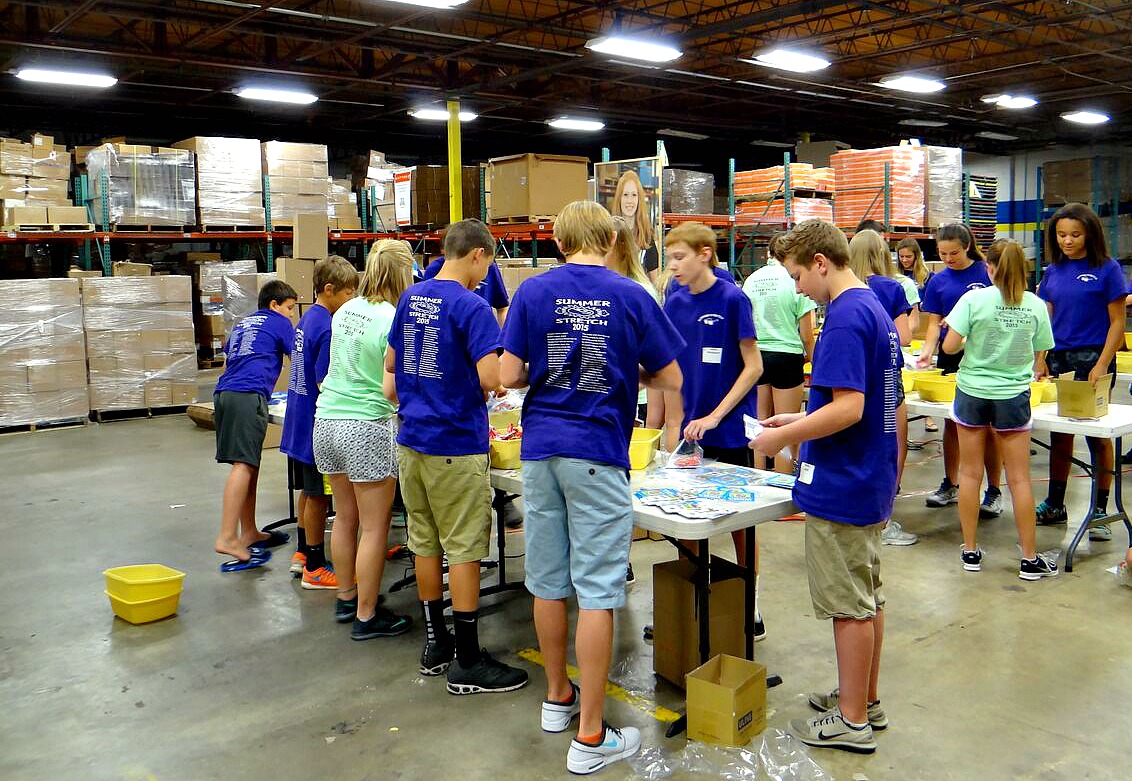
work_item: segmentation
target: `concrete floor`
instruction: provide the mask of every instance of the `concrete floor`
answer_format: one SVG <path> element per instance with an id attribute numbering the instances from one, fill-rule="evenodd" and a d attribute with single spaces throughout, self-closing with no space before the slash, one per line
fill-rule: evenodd
<path id="1" fill-rule="evenodd" d="M 423 629 L 401 638 L 357 643 L 331 619 L 332 594 L 302 591 L 287 573 L 287 549 L 266 570 L 221 576 L 212 550 L 226 469 L 212 462 L 213 437 L 179 416 L 0 437 L 0 498 L 8 553 L 0 575 L 0 778 L 9 779 L 369 779 L 562 779 L 568 736 L 546 736 L 537 727 L 543 677 L 531 664 L 533 684 L 518 693 L 457 699 L 447 694 L 441 680 L 422 680 L 415 671 Z M 1018 579 L 1012 516 L 982 524 L 980 541 L 990 556 L 982 574 L 964 573 L 958 562 L 959 531 L 954 509 L 929 511 L 918 494 L 898 500 L 896 517 L 923 539 L 914 548 L 885 548 L 884 569 L 889 603 L 882 694 L 892 724 L 871 758 L 818 750 L 812 757 L 837 779 L 1046 779 L 1126 779 L 1132 719 L 1132 594 L 1105 572 L 1123 554 L 1124 534 L 1081 557 L 1074 573 L 1031 585 Z M 760 528 L 763 555 L 762 608 L 770 634 L 756 656 L 786 681 L 768 694 L 772 728 L 808 713 L 803 693 L 835 686 L 830 626 L 812 619 L 804 572 L 801 523 L 776 523 Z M 673 557 L 664 542 L 643 542 L 632 549 L 639 580 L 618 619 L 613 680 L 668 707 L 680 708 L 682 695 L 651 676 L 651 647 L 639 638 L 651 611 L 650 563 Z M 102 592 L 104 567 L 158 561 L 188 572 L 179 615 L 151 626 L 132 626 L 113 618 Z M 493 601 L 482 622 L 482 643 L 515 663 L 515 652 L 535 645 L 528 598 L 513 594 Z M 286 514 L 283 461 L 274 451 L 266 459 L 260 486 L 260 521 L 267 522 Z M 684 740 L 664 740 L 662 725 L 641 710 L 613 701 L 608 718 L 642 728 L 646 745 L 679 752 Z M 904 490 L 919 493 L 937 484 L 942 470 L 935 445 L 911 454 Z M 390 606 L 416 615 L 413 593 L 393 594 Z M 1063 530 L 1039 529 L 1040 549 L 1058 547 Z M 1087 480 L 1074 479 L 1070 506 L 1083 509 Z M 607 779 L 632 777 L 623 763 L 602 773 Z M 1039 454 L 1033 474 L 1044 477 L 1046 460 Z M 393 563 L 388 579 L 399 577 L 404 565 Z"/>

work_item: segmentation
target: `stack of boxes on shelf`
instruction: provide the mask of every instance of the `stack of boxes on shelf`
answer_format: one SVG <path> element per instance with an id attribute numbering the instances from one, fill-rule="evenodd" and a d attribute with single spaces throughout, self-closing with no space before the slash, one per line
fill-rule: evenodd
<path id="1" fill-rule="evenodd" d="M 86 151 L 85 158 L 91 203 L 96 222 L 101 226 L 116 230 L 126 226 L 143 228 L 166 227 L 182 228 L 196 224 L 196 170 L 194 154 L 189 150 L 120 143 L 107 143 Z M 104 201 L 108 214 L 103 213 Z"/>
<path id="2" fill-rule="evenodd" d="M 320 214 L 301 214 L 297 216 L 293 238 L 292 257 L 278 258 L 276 277 L 290 285 L 298 294 L 297 305 L 293 311 L 293 323 L 297 325 L 299 319 L 309 306 L 313 305 L 315 299 L 314 278 L 314 267 L 317 261 L 327 257 L 329 250 L 326 217 Z"/>
<path id="3" fill-rule="evenodd" d="M 357 194 L 352 191 L 351 182 L 347 180 L 328 179 L 328 207 L 327 212 L 330 230 L 341 231 L 358 231 L 362 229 L 361 220 L 359 215 Z"/>
<path id="4" fill-rule="evenodd" d="M 36 133 L 29 143 L 12 139 L 0 139 L 0 199 L 3 203 L 3 225 L 12 228 L 27 226 L 43 229 L 55 225 L 79 226 L 87 224 L 85 209 L 74 207 L 68 197 L 68 185 L 71 169 L 71 158 L 65 146 L 55 144 L 53 137 Z"/>
<path id="5" fill-rule="evenodd" d="M 325 145 L 270 141 L 261 144 L 262 169 L 267 178 L 270 197 L 270 219 L 273 228 L 295 226 L 295 214 L 317 212 L 328 215 L 328 153 Z"/>
<path id="6" fill-rule="evenodd" d="M 663 200 L 663 213 L 670 214 L 706 215 L 713 214 L 714 202 L 714 174 L 671 168 L 664 168 Z"/>
<path id="7" fill-rule="evenodd" d="M 367 155 L 355 157 L 352 166 L 352 184 L 356 191 L 368 191 L 371 202 L 370 208 L 374 215 L 374 229 L 379 232 L 394 231 L 397 225 L 396 211 L 394 197 L 394 172 L 405 167 L 388 161 L 383 153 L 371 150 Z"/>
<path id="8" fill-rule="evenodd" d="M 406 170 L 410 171 L 409 198 L 399 203 L 394 194 L 396 225 L 401 226 L 441 226 L 449 223 L 450 208 L 447 166 L 417 166 Z M 469 216 L 479 215 L 480 190 L 479 183 L 479 167 L 465 165 L 462 169 L 462 201 L 464 213 Z"/>
<path id="9" fill-rule="evenodd" d="M 83 316 L 89 365 L 90 409 L 98 411 L 124 410 L 163 407 L 193 403 L 197 395 L 195 345 L 193 335 L 190 279 L 184 275 L 148 277 L 94 278 L 83 280 L 82 290 Z"/>
<path id="10" fill-rule="evenodd" d="M 735 173 L 735 195 L 738 202 L 735 214 L 740 222 L 771 223 L 799 222 L 806 219 L 816 218 L 833 220 L 833 206 L 828 194 L 834 190 L 834 173 L 832 168 L 816 168 L 808 163 L 789 163 L 790 215 L 786 213 L 786 170 L 782 165 Z M 806 191 L 803 196 L 798 191 Z"/>
<path id="11" fill-rule="evenodd" d="M 490 159 L 491 194 L 490 221 L 508 223 L 553 219 L 567 203 L 577 200 L 585 200 L 588 195 L 588 180 L 589 160 L 585 157 L 528 153 Z M 476 214 L 478 207 L 478 182 L 477 178 L 475 207 L 470 207 L 465 193 L 464 214 Z"/>
<path id="12" fill-rule="evenodd" d="M 85 418 L 89 412 L 86 371 L 87 367 L 80 296 L 80 281 L 76 279 L 0 280 L 0 427 L 19 426 Z"/>
<path id="13" fill-rule="evenodd" d="M 260 144 L 259 140 L 216 137 L 194 137 L 172 145 L 178 149 L 190 150 L 196 154 L 197 224 L 204 229 L 229 227 L 244 228 L 264 228 L 263 185 Z"/>
<path id="14" fill-rule="evenodd" d="M 887 226 L 928 229 L 963 219 L 962 179 L 962 151 L 956 148 L 930 147 L 903 144 L 899 146 L 862 150 L 844 150 L 831 155 L 831 163 L 835 173 L 835 222 L 839 227 L 851 228 L 866 217 L 884 223 L 886 218 L 885 163 L 889 169 Z"/>
<path id="15" fill-rule="evenodd" d="M 255 260 L 242 260 L 223 262 L 219 253 L 192 253 L 186 253 L 186 261 L 192 269 L 193 293 L 193 319 L 197 345 L 197 355 L 201 368 L 213 368 L 223 363 L 227 326 L 224 316 L 224 276 L 236 274 L 255 274 L 257 265 Z"/>

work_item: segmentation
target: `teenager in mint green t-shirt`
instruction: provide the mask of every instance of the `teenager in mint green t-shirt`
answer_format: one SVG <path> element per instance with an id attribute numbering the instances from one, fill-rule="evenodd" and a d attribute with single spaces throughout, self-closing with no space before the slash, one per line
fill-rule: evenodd
<path id="1" fill-rule="evenodd" d="M 766 419 L 776 414 L 801 412 L 804 380 L 804 364 L 812 356 L 814 344 L 814 311 L 816 303 L 797 291 L 795 283 L 774 253 L 779 239 L 776 235 L 769 244 L 767 264 L 754 272 L 744 282 L 743 291 L 752 301 L 755 330 L 759 338 L 759 348 L 763 361 L 763 372 L 756 387 L 758 419 Z M 779 456 L 775 461 L 775 470 L 786 473 L 793 471 L 789 457 Z"/>
<path id="2" fill-rule="evenodd" d="M 1057 563 L 1036 554 L 1035 528 L 1036 520 L 1030 478 L 1031 383 L 1035 375 L 1035 365 L 1043 375 L 1045 352 L 1055 346 L 1047 307 L 1037 296 L 1025 290 L 1027 269 L 1022 247 L 1015 242 L 1003 240 L 993 244 L 986 260 L 994 285 L 965 292 L 945 319 L 949 329 L 942 348 L 948 354 L 964 353 L 958 372 L 953 414 L 958 430 L 960 456 L 959 511 L 964 543 L 960 558 L 965 571 L 980 571 L 984 555 L 976 543 L 979 512 L 979 496 L 986 446 L 991 431 L 998 437 L 1005 466 L 1022 554 L 1018 576 L 1027 581 L 1058 575 Z"/>

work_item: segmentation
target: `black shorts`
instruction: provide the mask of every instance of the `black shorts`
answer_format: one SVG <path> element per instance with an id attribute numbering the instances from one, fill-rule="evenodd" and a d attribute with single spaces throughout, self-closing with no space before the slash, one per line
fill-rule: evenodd
<path id="1" fill-rule="evenodd" d="M 943 375 L 955 374 L 958 370 L 964 354 L 963 350 L 955 354 L 945 353 L 941 348 L 938 353 L 936 367 L 941 369 Z"/>
<path id="2" fill-rule="evenodd" d="M 1055 378 L 1064 373 L 1073 372 L 1075 380 L 1082 381 L 1088 380 L 1088 375 L 1097 363 L 1103 350 L 1103 346 L 1084 347 L 1067 350 L 1052 350 L 1048 352 L 1046 361 L 1049 373 Z M 1114 374 L 1114 381 L 1117 371 L 1115 357 L 1108 368 L 1108 373 Z"/>
<path id="3" fill-rule="evenodd" d="M 288 457 L 288 466 L 292 490 L 300 490 L 304 495 L 318 497 L 326 496 L 324 477 L 318 470 L 316 466 Z"/>
<path id="4" fill-rule="evenodd" d="M 713 459 L 721 463 L 754 468 L 754 451 L 748 447 L 732 448 L 717 447 L 702 445 L 705 458 Z"/>
<path id="5" fill-rule="evenodd" d="M 214 394 L 214 417 L 216 437 L 216 462 L 230 464 L 243 463 L 258 469 L 268 425 L 268 406 L 264 397 L 254 392 L 222 391 Z"/>
<path id="6" fill-rule="evenodd" d="M 801 354 L 765 351 L 760 351 L 763 364 L 763 372 L 758 381 L 758 385 L 768 385 L 775 389 L 786 390 L 796 388 L 804 383 L 804 372 L 805 356 Z"/>
<path id="7" fill-rule="evenodd" d="M 1031 392 L 1029 388 L 1017 396 L 1006 399 L 984 399 L 967 394 L 957 388 L 953 408 L 953 413 L 956 423 L 967 428 L 989 428 L 1001 432 L 1029 431 L 1032 427 L 1032 411 L 1030 405 L 1030 396 Z"/>

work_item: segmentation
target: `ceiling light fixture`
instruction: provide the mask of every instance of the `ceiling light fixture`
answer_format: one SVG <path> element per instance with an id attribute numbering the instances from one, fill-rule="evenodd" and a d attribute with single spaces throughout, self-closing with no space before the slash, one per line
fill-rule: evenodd
<path id="1" fill-rule="evenodd" d="M 547 122 L 548 125 L 557 129 L 584 131 L 592 132 L 601 130 L 606 126 L 602 121 L 563 117 L 559 117 Z"/>
<path id="2" fill-rule="evenodd" d="M 1031 97 L 1025 96 L 1015 96 L 1007 94 L 993 95 L 983 97 L 981 102 L 994 104 L 1001 108 L 1008 109 L 1021 109 L 1030 108 L 1038 104 L 1037 100 Z"/>
<path id="3" fill-rule="evenodd" d="M 710 136 L 703 134 L 681 130 L 668 128 L 664 128 L 657 131 L 657 135 L 701 141 L 708 140 Z"/>
<path id="4" fill-rule="evenodd" d="M 448 109 L 432 108 L 413 109 L 408 112 L 410 116 L 419 119 L 431 121 L 447 121 L 450 115 Z M 460 111 L 458 116 L 460 122 L 469 122 L 477 118 L 478 115 L 472 112 Z"/>
<path id="5" fill-rule="evenodd" d="M 943 121 L 937 120 L 913 118 L 900 119 L 898 124 L 904 126 L 936 128 L 945 127 L 949 124 Z"/>
<path id="6" fill-rule="evenodd" d="M 1013 141 L 1018 140 L 1018 136 L 1011 135 L 992 131 L 981 131 L 975 134 L 975 137 L 988 140 L 1001 141 Z"/>
<path id="7" fill-rule="evenodd" d="M 387 0 L 387 2 L 392 2 L 429 8 L 445 10 L 464 4 L 468 0 Z"/>
<path id="8" fill-rule="evenodd" d="M 680 57 L 682 53 L 679 49 L 660 40 L 652 41 L 618 35 L 608 35 L 588 41 L 585 47 L 593 51 L 653 63 L 669 62 Z"/>
<path id="9" fill-rule="evenodd" d="M 768 147 L 775 148 L 792 149 L 796 146 L 793 143 L 772 141 L 768 140 L 755 140 L 751 142 L 751 146 Z"/>
<path id="10" fill-rule="evenodd" d="M 104 74 L 33 68 L 21 68 L 14 73 L 16 77 L 25 81 L 58 85 L 95 88 L 107 88 L 117 84 L 117 78 Z"/>
<path id="11" fill-rule="evenodd" d="M 1068 121 L 1080 124 L 1091 125 L 1097 125 L 1107 123 L 1110 119 L 1109 115 L 1099 112 L 1087 110 L 1079 110 L 1061 114 L 1062 118 Z"/>
<path id="12" fill-rule="evenodd" d="M 921 94 L 928 94 L 938 92 L 945 89 L 946 85 L 939 80 L 917 76 L 907 75 L 901 75 L 884 79 L 879 82 L 880 86 L 891 89 Z"/>
<path id="13" fill-rule="evenodd" d="M 756 55 L 752 58 L 739 58 L 744 62 L 796 73 L 808 73 L 824 69 L 830 65 L 830 61 L 817 55 L 786 48 L 775 48 Z"/>
<path id="14" fill-rule="evenodd" d="M 260 87 L 245 87 L 236 90 L 235 94 L 244 99 L 300 105 L 308 105 L 317 101 L 318 97 L 311 93 L 295 90 L 290 90 Z"/>

